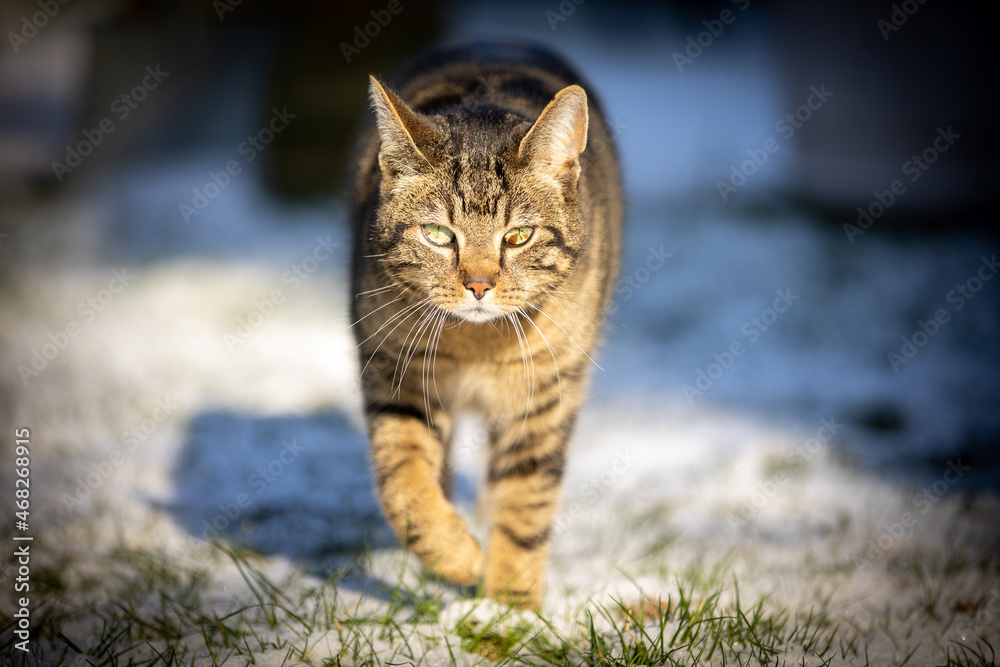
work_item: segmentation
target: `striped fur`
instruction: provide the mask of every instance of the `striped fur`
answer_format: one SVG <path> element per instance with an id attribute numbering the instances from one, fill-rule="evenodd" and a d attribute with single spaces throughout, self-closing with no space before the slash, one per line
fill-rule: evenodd
<path id="1" fill-rule="evenodd" d="M 359 140 L 353 193 L 355 248 L 352 276 L 354 328 L 362 367 L 361 380 L 377 489 L 384 513 L 399 537 L 430 570 L 449 581 L 470 586 L 485 577 L 486 595 L 524 606 L 538 606 L 566 452 L 618 266 L 623 209 L 616 158 L 601 113 L 567 65 L 542 49 L 504 44 L 475 44 L 436 50 L 411 63 L 390 82 L 371 81 L 372 121 Z M 465 410 L 482 414 L 490 435 L 487 486 L 491 525 L 486 557 L 447 499 L 447 455 L 454 415 Z M 454 234 L 453 242 L 436 246 L 421 228 L 427 224 L 444 226 Z M 524 245 L 505 244 L 505 232 L 515 227 L 533 228 Z"/>

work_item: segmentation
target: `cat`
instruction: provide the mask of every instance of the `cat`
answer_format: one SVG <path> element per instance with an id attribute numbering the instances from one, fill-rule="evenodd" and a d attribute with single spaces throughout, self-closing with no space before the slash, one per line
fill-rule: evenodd
<path id="1" fill-rule="evenodd" d="M 480 42 L 434 49 L 404 66 L 388 81 L 370 77 L 371 116 L 355 151 L 351 204 L 353 213 L 352 317 L 361 366 L 361 387 L 375 481 L 382 511 L 400 540 L 435 575 L 462 586 L 482 583 L 485 595 L 508 604 L 538 609 L 569 438 L 582 400 L 619 263 L 624 209 L 617 156 L 601 112 L 572 69 L 544 47 Z M 457 412 L 480 412 L 489 435 L 486 488 L 490 527 L 487 558 L 447 498 L 449 441 Z"/>

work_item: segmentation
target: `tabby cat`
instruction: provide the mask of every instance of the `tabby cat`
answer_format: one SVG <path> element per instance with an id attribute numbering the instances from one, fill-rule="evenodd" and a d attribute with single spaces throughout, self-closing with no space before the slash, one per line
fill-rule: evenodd
<path id="1" fill-rule="evenodd" d="M 353 189 L 354 246 L 352 312 L 361 365 L 361 384 L 376 483 L 382 510 L 401 541 L 435 574 L 457 584 L 472 585 L 484 578 L 485 594 L 508 603 L 537 608 L 569 437 L 578 411 L 619 262 L 623 207 L 616 155 L 600 111 L 567 65 L 544 49 L 519 45 L 476 43 L 434 50 L 403 68 L 389 83 L 370 78 L 370 96 L 374 119 L 359 140 Z M 447 499 L 449 441 L 457 412 L 480 412 L 489 435 L 486 491 L 491 524 L 487 558 Z"/>

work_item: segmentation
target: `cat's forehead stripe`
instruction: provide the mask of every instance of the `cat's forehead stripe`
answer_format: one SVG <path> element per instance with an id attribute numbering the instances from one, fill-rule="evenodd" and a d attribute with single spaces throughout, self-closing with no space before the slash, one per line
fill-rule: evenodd
<path id="1" fill-rule="evenodd" d="M 474 213 L 483 216 L 495 217 L 499 209 L 499 203 L 506 190 L 506 179 L 502 177 L 502 167 L 484 168 L 486 165 L 469 164 L 470 160 L 468 155 L 460 155 L 453 162 L 452 184 L 454 193 L 457 198 L 463 214 Z M 498 158 L 492 158 L 490 162 L 498 162 Z"/>

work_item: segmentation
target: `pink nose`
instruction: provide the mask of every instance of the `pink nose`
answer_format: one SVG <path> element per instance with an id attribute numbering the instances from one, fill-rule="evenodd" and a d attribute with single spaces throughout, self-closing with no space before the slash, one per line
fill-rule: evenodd
<path id="1" fill-rule="evenodd" d="M 465 287 L 471 291 L 477 300 L 482 300 L 484 297 L 487 291 L 494 287 L 494 283 L 480 282 L 466 282 Z"/>

